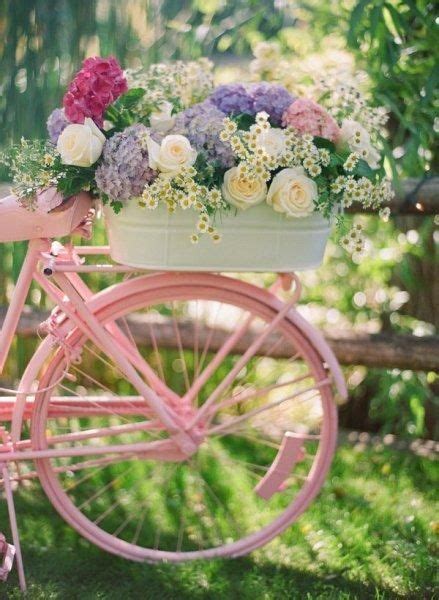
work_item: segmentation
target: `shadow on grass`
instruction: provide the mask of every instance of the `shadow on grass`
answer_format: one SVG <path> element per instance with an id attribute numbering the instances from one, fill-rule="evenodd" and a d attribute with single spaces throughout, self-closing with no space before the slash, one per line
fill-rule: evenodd
<path id="1" fill-rule="evenodd" d="M 17 513 L 22 516 L 22 541 L 26 573 L 29 589 L 25 598 L 32 600 L 60 599 L 75 600 L 103 599 L 116 600 L 228 599 L 252 600 L 277 598 L 296 599 L 346 599 L 369 598 L 381 599 L 398 597 L 386 591 L 349 580 L 342 572 L 315 573 L 281 565 L 253 556 L 232 560 L 197 561 L 180 565 L 162 564 L 154 565 L 130 562 L 108 554 L 93 546 L 79 536 L 58 517 L 41 491 L 35 489 L 31 494 L 26 490 L 17 497 Z M 14 569 L 6 585 L 0 584 L 0 597 L 10 600 L 24 598 L 18 588 L 17 576 Z M 6 520 L 5 503 L 0 503 L 0 520 L 3 524 Z"/>
<path id="2" fill-rule="evenodd" d="M 51 549 L 44 552 L 36 549 L 26 551 L 26 569 L 29 589 L 25 597 L 32 599 L 60 598 L 65 599 L 151 599 L 217 599 L 300 598 L 391 598 L 384 591 L 377 595 L 377 589 L 350 581 L 341 574 L 332 574 L 326 578 L 287 567 L 257 563 L 250 557 L 231 560 L 218 560 L 181 565 L 132 563 L 80 544 L 75 550 Z M 22 598 L 15 573 L 5 586 L 5 599 Z"/>

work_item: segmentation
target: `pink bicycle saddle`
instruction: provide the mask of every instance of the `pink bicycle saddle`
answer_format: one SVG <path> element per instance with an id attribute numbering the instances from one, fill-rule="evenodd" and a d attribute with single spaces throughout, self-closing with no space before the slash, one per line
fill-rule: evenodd
<path id="1" fill-rule="evenodd" d="M 62 196 L 52 187 L 38 194 L 38 206 L 45 207 L 45 210 L 27 210 L 21 206 L 16 196 L 10 195 L 0 199 L 0 242 L 8 242 L 21 241 L 39 238 L 54 238 L 68 235 L 84 220 L 90 210 L 92 201 L 90 196 L 84 192 L 70 198 L 64 202 Z"/>

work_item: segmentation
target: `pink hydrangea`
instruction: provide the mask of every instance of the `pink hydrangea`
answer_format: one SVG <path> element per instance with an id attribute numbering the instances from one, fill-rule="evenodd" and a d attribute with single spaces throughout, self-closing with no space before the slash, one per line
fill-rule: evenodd
<path id="1" fill-rule="evenodd" d="M 68 90 L 63 99 L 64 112 L 71 123 L 83 123 L 86 117 L 92 118 L 98 126 L 102 127 L 104 114 L 107 107 L 129 88 L 122 70 L 117 60 L 112 56 L 107 58 L 93 57 L 85 60 L 81 69 L 70 84 Z"/>
<path id="2" fill-rule="evenodd" d="M 340 130 L 337 124 L 330 114 L 325 109 L 315 102 L 309 99 L 303 98 L 298 98 L 284 112 L 282 118 L 282 126 L 286 127 L 290 126 L 296 129 L 301 134 L 308 134 L 325 138 L 335 142 L 338 138 L 340 134 Z"/>

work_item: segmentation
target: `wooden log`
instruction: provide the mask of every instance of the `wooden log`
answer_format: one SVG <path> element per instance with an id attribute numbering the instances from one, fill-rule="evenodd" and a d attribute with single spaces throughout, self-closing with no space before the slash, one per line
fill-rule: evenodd
<path id="1" fill-rule="evenodd" d="M 336 335 L 325 335 L 326 339 L 341 364 L 350 365 L 361 365 L 379 368 L 393 368 L 423 371 L 439 371 L 439 335 L 434 335 L 421 337 L 407 334 L 386 333 L 368 334 L 349 332 L 341 332 Z"/>
<path id="2" fill-rule="evenodd" d="M 423 371 L 439 371 L 439 335 L 422 337 L 390 333 L 376 334 L 367 334 L 343 331 L 326 335 L 326 339 L 333 350 L 340 363 L 344 365 L 361 365 L 377 368 L 393 368 Z M 173 322 L 165 317 L 155 316 L 153 320 L 155 336 L 159 347 L 169 349 L 178 349 Z M 26 338 L 35 336 L 38 326 L 49 315 L 36 311 L 28 311 L 23 313 L 19 324 L 18 333 L 21 337 Z M 146 315 L 133 315 L 128 321 L 133 336 L 137 344 L 146 346 L 150 344 L 148 329 L 151 318 Z M 200 349 L 211 335 L 209 346 L 213 352 L 218 349 L 230 331 L 219 327 L 215 328 L 213 334 L 208 326 L 199 326 L 197 332 Z M 274 346 L 274 338 L 269 336 L 260 349 L 261 356 L 269 352 L 271 356 L 280 358 L 291 356 L 293 348 L 287 342 Z M 189 320 L 179 323 L 181 341 L 184 348 L 192 349 L 195 331 L 193 322 Z M 239 342 L 234 349 L 238 355 L 247 349 L 253 338 L 254 332 L 250 331 Z M 0 310 L 0 323 L 2 322 L 6 310 L 3 306 Z"/>

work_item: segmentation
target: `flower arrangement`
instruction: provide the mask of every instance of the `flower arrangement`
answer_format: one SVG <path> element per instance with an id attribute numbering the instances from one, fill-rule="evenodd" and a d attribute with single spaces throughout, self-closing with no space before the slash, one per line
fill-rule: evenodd
<path id="1" fill-rule="evenodd" d="M 129 202 L 136 202 L 147 211 L 164 204 L 170 212 L 190 209 L 197 213 L 195 229 L 190 240 L 196 244 L 202 234 L 208 234 L 215 243 L 222 238 L 217 216 L 226 211 L 244 211 L 264 202 L 287 219 L 304 218 L 317 210 L 343 227 L 343 208 L 357 202 L 368 208 L 380 210 L 385 217 L 388 211 L 381 208 L 393 195 L 377 147 L 385 117 L 384 109 L 368 107 L 359 92 L 321 84 L 310 87 L 310 94 L 298 96 L 282 84 L 274 67 L 273 46 L 260 47 L 251 70 L 258 80 L 247 83 L 233 83 L 213 86 L 213 65 L 207 60 L 154 65 L 147 70 L 123 71 L 115 58 L 87 58 L 69 86 L 63 100 L 63 107 L 54 110 L 47 121 L 49 138 L 47 142 L 23 140 L 1 159 L 9 165 L 13 176 L 14 190 L 25 207 L 35 210 L 35 195 L 39 189 L 54 186 L 66 197 L 85 190 L 100 198 L 118 213 Z M 355 228 L 341 239 L 343 246 L 352 253 L 362 253 L 364 240 L 361 229 Z"/>

